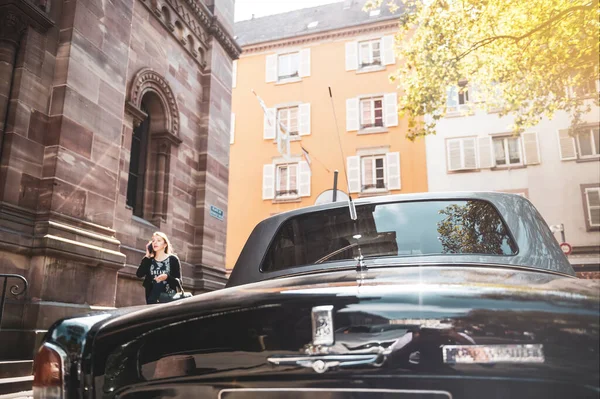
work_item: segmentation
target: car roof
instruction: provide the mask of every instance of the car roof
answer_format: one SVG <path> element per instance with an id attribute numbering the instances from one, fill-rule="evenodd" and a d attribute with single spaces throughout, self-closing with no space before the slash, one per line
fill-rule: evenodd
<path id="1" fill-rule="evenodd" d="M 368 267 L 382 267 L 396 265 L 429 265 L 450 264 L 511 266 L 545 270 L 571 275 L 576 275 L 547 224 L 529 200 L 521 195 L 495 192 L 429 192 L 427 193 L 403 194 L 360 198 L 352 201 L 358 207 L 362 205 L 441 200 L 483 200 L 492 204 L 504 220 L 519 249 L 516 255 L 460 254 L 418 255 L 369 259 Z M 352 266 L 357 262 L 352 260 L 302 266 L 289 269 L 263 273 L 260 269 L 264 257 L 273 238 L 282 224 L 289 219 L 306 214 L 348 207 L 348 201 L 342 201 L 305 207 L 285 212 L 269 217 L 258 224 L 250 235 L 234 267 L 227 286 L 232 286 L 302 273 L 310 273 Z"/>

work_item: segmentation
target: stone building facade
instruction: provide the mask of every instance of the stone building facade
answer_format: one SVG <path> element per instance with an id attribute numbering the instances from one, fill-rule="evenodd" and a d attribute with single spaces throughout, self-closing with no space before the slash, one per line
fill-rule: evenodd
<path id="1" fill-rule="evenodd" d="M 31 358 L 36 342 L 57 318 L 99 309 L 145 304 L 142 282 L 134 276 L 145 246 L 154 231 L 161 230 L 169 236 L 183 266 L 184 286 L 196 293 L 222 288 L 225 282 L 226 218 L 211 217 L 210 208 L 217 208 L 227 215 L 232 62 L 241 51 L 233 38 L 233 0 L 0 0 L 0 272 L 24 275 L 30 284 L 25 296 L 7 303 L 0 333 L 0 358 Z"/>

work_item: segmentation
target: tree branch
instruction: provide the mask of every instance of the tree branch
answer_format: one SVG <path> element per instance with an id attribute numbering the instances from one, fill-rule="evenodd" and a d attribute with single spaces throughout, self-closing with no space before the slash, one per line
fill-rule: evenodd
<path id="1" fill-rule="evenodd" d="M 549 28 L 555 23 L 558 22 L 570 14 L 577 11 L 585 11 L 599 7 L 598 6 L 598 0 L 594 0 L 586 6 L 574 6 L 562 11 L 530 31 L 520 36 L 502 35 L 495 36 L 483 39 L 475 43 L 466 51 L 456 57 L 455 61 L 458 61 L 474 51 L 491 43 L 498 40 L 508 39 L 513 40 L 515 44 L 541 30 Z"/>

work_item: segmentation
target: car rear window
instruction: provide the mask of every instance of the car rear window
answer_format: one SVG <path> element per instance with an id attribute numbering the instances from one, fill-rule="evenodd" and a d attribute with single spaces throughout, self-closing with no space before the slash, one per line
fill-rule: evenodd
<path id="1" fill-rule="evenodd" d="M 263 272 L 282 270 L 300 266 L 353 259 L 359 255 L 359 250 L 365 258 L 382 257 L 463 254 L 514 255 L 518 249 L 496 208 L 485 200 L 444 200 L 360 205 L 356 207 L 358 218 L 355 222 L 350 218 L 349 209 L 345 207 L 308 213 L 286 220 L 279 229 L 267 252 L 261 268 Z"/>

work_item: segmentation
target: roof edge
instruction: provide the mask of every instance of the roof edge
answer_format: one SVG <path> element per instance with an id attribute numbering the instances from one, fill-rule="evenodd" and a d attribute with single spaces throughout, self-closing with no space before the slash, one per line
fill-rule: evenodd
<path id="1" fill-rule="evenodd" d="M 248 43 L 240 46 L 244 53 L 250 53 L 278 47 L 282 47 L 321 40 L 325 38 L 351 36 L 358 33 L 383 30 L 387 29 L 392 27 L 390 20 L 399 23 L 399 16 L 391 16 L 367 23 L 350 24 L 345 26 L 332 29 L 326 29 L 319 31 L 318 30 L 299 35 L 295 35 L 283 36 L 279 38 Z"/>

